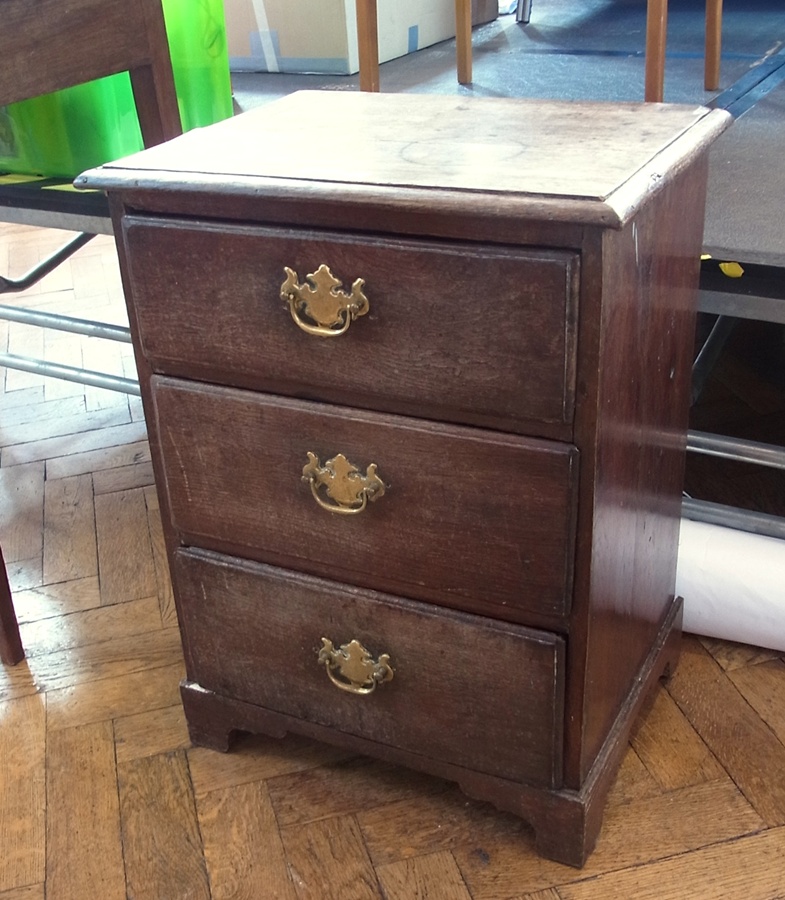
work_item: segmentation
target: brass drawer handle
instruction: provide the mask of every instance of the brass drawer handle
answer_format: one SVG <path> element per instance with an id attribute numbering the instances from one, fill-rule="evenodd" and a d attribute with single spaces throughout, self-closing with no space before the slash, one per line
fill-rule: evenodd
<path id="1" fill-rule="evenodd" d="M 369 302 L 362 290 L 364 280 L 359 278 L 354 281 L 349 294 L 342 290 L 342 282 L 335 278 L 327 265 L 321 264 L 315 273 L 307 275 L 306 284 L 300 284 L 298 274 L 288 267 L 284 267 L 287 277 L 281 288 L 281 297 L 288 302 L 291 315 L 297 326 L 309 334 L 325 337 L 335 337 L 345 333 L 352 321 L 368 312 Z M 316 324 L 311 324 L 302 317 L 303 315 Z"/>
<path id="2" fill-rule="evenodd" d="M 377 467 L 375 463 L 371 463 L 367 468 L 365 476 L 342 454 L 338 454 L 322 466 L 317 455 L 309 451 L 307 455 L 309 460 L 302 470 L 302 480 L 309 483 L 314 498 L 321 507 L 330 512 L 347 515 L 360 514 L 366 507 L 368 500 L 374 501 L 385 494 L 385 485 L 376 473 Z M 325 492 L 332 502 L 325 501 L 319 495 L 319 488 L 324 488 Z"/>
<path id="3" fill-rule="evenodd" d="M 381 654 L 378 660 L 374 661 L 369 651 L 354 639 L 336 650 L 331 640 L 322 637 L 322 646 L 318 653 L 318 663 L 325 665 L 328 676 L 333 683 L 342 690 L 357 694 L 366 695 L 372 693 L 379 684 L 392 680 L 395 672 L 389 663 L 390 659 L 388 654 Z"/>

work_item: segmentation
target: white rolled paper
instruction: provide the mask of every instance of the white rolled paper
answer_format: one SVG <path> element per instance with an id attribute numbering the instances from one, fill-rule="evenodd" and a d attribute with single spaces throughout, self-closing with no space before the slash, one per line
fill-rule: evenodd
<path id="1" fill-rule="evenodd" d="M 785 541 L 714 525 L 682 519 L 675 591 L 684 598 L 684 631 L 779 650 L 785 650 Z"/>

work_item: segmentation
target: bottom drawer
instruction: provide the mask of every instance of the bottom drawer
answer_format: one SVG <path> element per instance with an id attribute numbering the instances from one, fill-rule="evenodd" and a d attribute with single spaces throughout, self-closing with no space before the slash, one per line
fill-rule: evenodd
<path id="1" fill-rule="evenodd" d="M 174 578 L 179 597 L 190 678 L 211 691 L 364 738 L 488 774 L 538 786 L 560 787 L 565 648 L 563 639 L 555 635 L 361 589 L 205 551 L 190 549 L 175 553 Z"/>

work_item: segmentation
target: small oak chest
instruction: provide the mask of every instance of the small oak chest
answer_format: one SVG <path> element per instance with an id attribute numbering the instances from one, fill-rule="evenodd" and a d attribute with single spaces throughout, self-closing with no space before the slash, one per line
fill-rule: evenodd
<path id="1" fill-rule="evenodd" d="M 642 699 L 676 659 L 681 605 L 674 592 L 697 279 L 701 246 L 708 147 L 729 121 L 726 114 L 682 106 L 568 103 L 305 91 L 84 175 L 80 183 L 110 192 L 188 671 L 182 694 L 193 742 L 226 750 L 232 732 L 299 733 L 430 772 L 532 822 L 542 854 L 581 865 L 598 834 L 603 803 Z"/>

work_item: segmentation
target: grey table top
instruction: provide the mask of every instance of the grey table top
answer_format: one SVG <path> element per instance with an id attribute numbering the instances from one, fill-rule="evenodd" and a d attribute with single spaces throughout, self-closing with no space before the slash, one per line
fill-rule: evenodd
<path id="1" fill-rule="evenodd" d="M 730 260 L 741 259 L 751 263 L 785 266 L 785 81 L 738 119 L 717 141 L 711 151 L 711 157 L 704 246 L 713 256 Z"/>

